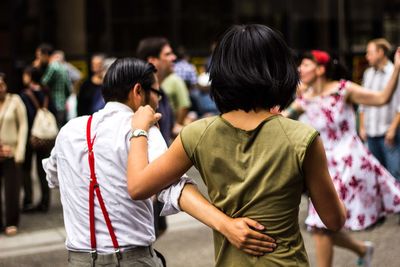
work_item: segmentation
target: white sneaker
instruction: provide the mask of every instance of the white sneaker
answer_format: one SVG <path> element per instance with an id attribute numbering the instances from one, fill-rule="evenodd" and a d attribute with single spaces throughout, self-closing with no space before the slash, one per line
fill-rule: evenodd
<path id="1" fill-rule="evenodd" d="M 365 255 L 361 258 L 358 259 L 358 265 L 360 266 L 367 267 L 371 267 L 372 265 L 372 258 L 374 251 L 374 246 L 373 242 L 369 241 L 364 241 L 364 245 L 366 246 L 366 251 Z"/>

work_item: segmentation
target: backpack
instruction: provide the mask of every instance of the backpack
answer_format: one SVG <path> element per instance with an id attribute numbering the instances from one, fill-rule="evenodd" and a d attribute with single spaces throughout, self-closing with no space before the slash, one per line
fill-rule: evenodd
<path id="1" fill-rule="evenodd" d="M 56 119 L 54 115 L 47 109 L 50 97 L 46 96 L 43 102 L 43 106 L 40 106 L 38 101 L 35 96 L 31 91 L 27 90 L 26 94 L 30 99 L 36 108 L 36 113 L 31 130 L 29 142 L 34 150 L 47 152 L 51 150 L 55 143 L 55 140 L 58 133 L 58 128 Z"/>

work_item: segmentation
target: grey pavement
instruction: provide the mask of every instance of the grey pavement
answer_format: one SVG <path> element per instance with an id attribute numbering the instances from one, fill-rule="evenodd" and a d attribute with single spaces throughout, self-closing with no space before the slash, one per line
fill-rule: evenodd
<path id="1" fill-rule="evenodd" d="M 67 254 L 64 246 L 65 236 L 62 218 L 62 212 L 58 190 L 52 190 L 52 206 L 49 213 L 22 214 L 19 234 L 13 237 L 0 236 L 0 267 L 27 267 L 67 266 Z M 212 231 L 205 226 L 184 213 L 167 217 L 168 227 L 167 232 L 156 241 L 155 247 L 163 253 L 166 258 L 169 267 L 204 267 L 213 266 L 214 258 Z M 400 267 L 400 249 L 397 243 L 400 239 L 400 227 L 397 221 L 397 216 L 389 216 L 384 224 L 372 230 L 353 233 L 353 236 L 361 240 L 371 240 L 376 244 L 373 262 L 373 266 Z M 305 231 L 303 222 L 306 214 L 307 204 L 304 198 L 300 210 L 300 223 L 311 265 L 315 267 L 315 250 L 310 234 Z M 357 256 L 346 250 L 335 248 L 334 266 L 356 266 Z M 196 179 L 202 192 L 205 193 L 205 186 L 200 180 L 197 172 L 191 168 L 189 175 Z"/>

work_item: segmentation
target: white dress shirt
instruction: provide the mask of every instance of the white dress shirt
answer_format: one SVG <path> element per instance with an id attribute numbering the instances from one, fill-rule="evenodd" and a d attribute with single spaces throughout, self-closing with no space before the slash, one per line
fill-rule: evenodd
<path id="1" fill-rule="evenodd" d="M 364 123 L 367 136 L 372 137 L 377 137 L 385 135 L 396 113 L 400 112 L 400 82 L 399 80 L 396 90 L 393 94 L 392 98 L 388 104 L 379 107 L 365 106 L 360 106 L 360 112 L 364 112 Z M 388 62 L 381 71 L 371 67 L 364 72 L 363 81 L 363 86 L 371 90 L 376 91 L 382 91 L 388 83 L 394 70 L 394 66 L 392 62 L 388 60 Z"/>
<path id="2" fill-rule="evenodd" d="M 155 235 L 153 223 L 153 203 L 151 199 L 140 201 L 133 201 L 127 191 L 126 167 L 129 149 L 129 137 L 133 112 L 128 106 L 118 102 L 108 102 L 104 108 L 93 115 L 91 131 L 92 138 L 96 135 L 93 148 L 95 160 L 95 171 L 102 195 L 120 247 L 149 246 L 155 241 Z M 63 210 L 64 222 L 67 235 L 66 245 L 67 249 L 77 251 L 90 251 L 89 210 L 88 198 L 90 174 L 86 136 L 87 115 L 70 120 L 60 131 L 53 149 L 49 158 L 42 161 L 46 172 L 48 183 L 51 188 L 59 185 Z M 95 220 L 97 247 L 98 253 L 110 253 L 114 251 L 111 239 L 96 194 L 95 201 Z M 159 200 L 165 203 L 162 215 L 174 214 L 180 210 L 178 200 L 185 183 L 192 181 L 182 177 L 178 182 L 159 193 Z M 148 144 L 149 160 L 152 161 L 166 151 L 167 146 L 160 132 L 156 127 L 152 127 L 149 132 Z"/>

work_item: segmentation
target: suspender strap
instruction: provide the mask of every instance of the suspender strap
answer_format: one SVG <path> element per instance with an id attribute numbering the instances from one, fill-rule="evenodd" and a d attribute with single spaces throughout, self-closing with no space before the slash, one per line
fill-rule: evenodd
<path id="1" fill-rule="evenodd" d="M 90 116 L 87 123 L 86 135 L 88 150 L 88 159 L 90 170 L 89 200 L 89 213 L 90 231 L 91 247 L 93 252 L 96 252 L 97 244 L 96 246 L 95 225 L 94 202 L 94 197 L 96 193 L 108 230 L 115 250 L 118 258 L 120 256 L 119 251 L 119 245 L 110 219 L 102 197 L 95 173 L 95 160 L 93 152 L 93 145 L 96 137 L 95 135 L 92 141 L 91 136 L 91 128 L 92 116 Z"/>

